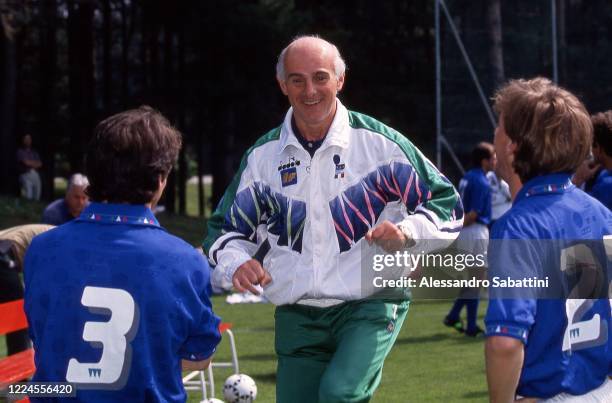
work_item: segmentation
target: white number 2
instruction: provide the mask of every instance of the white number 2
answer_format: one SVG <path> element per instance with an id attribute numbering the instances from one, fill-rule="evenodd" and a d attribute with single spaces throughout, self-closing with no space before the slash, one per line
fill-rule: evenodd
<path id="1" fill-rule="evenodd" d="M 562 352 L 579 350 L 604 344 L 607 342 L 607 319 L 602 320 L 599 314 L 595 314 L 590 320 L 583 321 L 582 319 L 587 311 L 592 307 L 596 300 L 592 299 L 576 299 L 574 295 L 579 293 L 579 288 L 583 279 L 589 278 L 589 275 L 583 275 L 580 282 L 574 288 L 566 301 L 566 312 L 568 324 L 564 333 L 562 348 Z M 582 244 L 578 244 L 561 250 L 561 270 L 565 272 L 571 272 L 581 267 L 595 267 L 598 265 L 595 257 L 590 248 Z M 609 250 L 609 236 L 605 236 L 604 244 L 608 255 Z"/>
<path id="2" fill-rule="evenodd" d="M 86 286 L 84 290 L 81 301 L 82 305 L 88 307 L 90 312 L 94 313 L 111 314 L 110 319 L 106 322 L 97 322 L 89 321 L 84 324 L 83 339 L 96 348 L 102 348 L 102 354 L 99 362 L 91 363 L 82 363 L 74 358 L 70 359 L 65 380 L 81 385 L 80 387 L 90 385 L 91 388 L 104 389 L 117 389 L 123 387 L 127 377 L 131 363 L 131 348 L 130 343 L 136 333 L 138 322 L 138 309 L 131 295 L 124 290 L 118 289 Z"/>

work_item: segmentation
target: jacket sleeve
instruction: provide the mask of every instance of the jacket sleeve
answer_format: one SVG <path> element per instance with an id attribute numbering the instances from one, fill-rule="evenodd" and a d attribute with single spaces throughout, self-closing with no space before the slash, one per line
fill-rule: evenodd
<path id="1" fill-rule="evenodd" d="M 406 187 L 412 187 L 415 191 L 408 189 L 404 192 L 417 194 L 414 198 L 407 197 L 403 199 L 408 214 L 405 219 L 396 224 L 408 229 L 416 243 L 415 247 L 427 253 L 447 247 L 456 239 L 462 227 L 464 213 L 460 196 L 452 184 L 409 140 L 398 134 L 396 141 L 399 149 L 396 154 L 397 158 L 392 164 L 392 171 L 395 177 L 409 177 Z"/>
<path id="2" fill-rule="evenodd" d="M 220 270 L 226 280 L 231 282 L 234 273 L 241 265 L 252 258 L 262 240 L 258 239 L 257 227 L 265 220 L 268 208 L 264 200 L 261 196 L 262 183 L 255 180 L 256 175 L 253 162 L 253 155 L 247 152 L 241 162 L 240 167 L 209 221 L 208 226 L 207 236 L 202 245 L 214 270 Z"/>

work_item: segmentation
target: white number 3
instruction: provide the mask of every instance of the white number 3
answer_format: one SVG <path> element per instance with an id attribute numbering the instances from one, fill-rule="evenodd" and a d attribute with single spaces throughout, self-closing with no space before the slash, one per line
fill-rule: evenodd
<path id="1" fill-rule="evenodd" d="M 84 290 L 81 301 L 82 305 L 88 307 L 90 312 L 101 314 L 110 314 L 110 319 L 106 322 L 96 322 L 90 321 L 85 323 L 83 334 L 83 339 L 96 348 L 102 348 L 102 354 L 99 362 L 89 363 L 81 363 L 75 358 L 70 359 L 66 375 L 66 381 L 74 383 L 85 389 L 91 388 L 100 389 L 121 389 L 127 380 L 131 363 L 131 348 L 130 343 L 136 333 L 138 326 L 138 309 L 131 295 L 124 290 L 118 289 L 86 286 Z"/>

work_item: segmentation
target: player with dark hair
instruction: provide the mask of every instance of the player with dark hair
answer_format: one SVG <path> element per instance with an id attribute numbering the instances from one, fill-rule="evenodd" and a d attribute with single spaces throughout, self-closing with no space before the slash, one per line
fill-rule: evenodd
<path id="1" fill-rule="evenodd" d="M 612 210 L 612 110 L 598 113 L 591 117 L 594 130 L 592 149 L 593 159 L 586 160 L 577 170 L 572 180 L 577 186 L 581 186 L 584 182 L 586 191 L 605 205 L 608 209 Z"/>
<path id="2" fill-rule="evenodd" d="M 72 382 L 77 390 L 77 401 L 96 402 L 143 401 L 185 402 L 186 396 L 181 377 L 181 357 L 185 369 L 206 369 L 220 339 L 217 319 L 211 308 L 208 264 L 194 248 L 161 228 L 152 211 L 161 196 L 181 146 L 181 135 L 160 113 L 149 107 L 142 107 L 109 117 L 97 126 L 87 154 L 86 168 L 90 183 L 88 190 L 93 202 L 75 219 L 34 239 L 25 258 L 25 307 L 35 351 L 36 372 L 32 381 Z"/>
<path id="3" fill-rule="evenodd" d="M 607 378 L 611 368 L 612 348 L 611 306 L 607 294 L 610 275 L 606 254 L 610 254 L 609 246 L 605 241 L 612 233 L 612 212 L 571 184 L 570 175 L 585 158 L 591 145 L 592 125 L 585 107 L 574 95 L 543 78 L 529 80 L 513 80 L 498 90 L 494 99 L 499 121 L 495 137 L 495 147 L 502 175 L 511 185 L 522 183 L 511 209 L 494 224 L 489 249 L 489 277 L 548 276 L 556 287 L 531 290 L 526 287 L 511 291 L 490 289 L 492 294 L 485 320 L 487 337 L 485 349 L 490 402 L 510 402 L 520 399 L 527 402 L 608 402 L 612 393 L 612 382 Z M 590 270 L 603 278 L 591 289 L 583 290 L 581 285 Z M 577 256 L 591 256 L 594 263 L 583 266 Z"/>
<path id="4" fill-rule="evenodd" d="M 472 167 L 461 180 L 458 186 L 465 212 L 464 225 L 457 240 L 457 248 L 462 251 L 474 255 L 486 256 L 489 233 L 488 226 L 491 220 L 492 200 L 490 184 L 486 174 L 496 168 L 496 157 L 493 145 L 486 142 L 479 142 L 472 152 Z M 482 334 L 483 330 L 477 325 L 477 318 L 479 299 L 479 288 L 464 288 L 444 320 L 444 324 L 472 337 Z M 467 311 L 467 327 L 464 328 L 460 318 L 461 309 L 465 306 Z M 485 268 L 479 268 L 476 273 L 481 274 Z"/>

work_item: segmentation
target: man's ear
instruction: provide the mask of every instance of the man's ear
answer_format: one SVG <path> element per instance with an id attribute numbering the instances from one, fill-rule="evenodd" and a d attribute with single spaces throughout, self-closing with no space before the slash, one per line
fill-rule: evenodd
<path id="1" fill-rule="evenodd" d="M 338 78 L 337 83 L 337 92 L 339 92 L 342 90 L 345 80 L 345 73 L 344 73 Z"/>
<path id="2" fill-rule="evenodd" d="M 285 80 L 282 80 L 277 77 L 277 81 L 279 85 L 281 90 L 286 97 L 288 94 L 286 82 Z"/>
<path id="3" fill-rule="evenodd" d="M 164 190 L 167 184 L 167 179 L 169 175 L 165 175 L 160 174 L 158 177 L 158 189 Z"/>
<path id="4" fill-rule="evenodd" d="M 510 141 L 507 146 L 507 149 L 510 155 L 514 157 L 514 153 L 515 155 L 517 148 L 518 150 L 518 145 L 514 141 Z"/>

